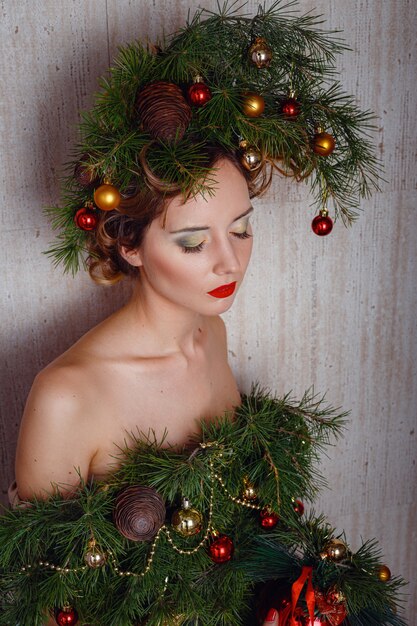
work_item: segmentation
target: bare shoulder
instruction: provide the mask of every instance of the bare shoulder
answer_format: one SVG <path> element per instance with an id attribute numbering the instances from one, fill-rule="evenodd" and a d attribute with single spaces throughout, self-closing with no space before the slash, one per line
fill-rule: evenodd
<path id="1" fill-rule="evenodd" d="M 88 442 L 88 438 L 84 437 L 82 423 L 84 395 L 83 382 L 83 367 L 63 358 L 47 367 L 36 376 L 26 404 L 21 425 L 16 456 L 16 476 L 20 498 L 29 498 L 35 494 L 41 497 L 54 490 L 53 484 L 62 485 L 62 490 L 69 489 L 79 483 L 79 473 L 87 478 L 90 459 L 94 452 Z"/>
<path id="2" fill-rule="evenodd" d="M 59 360 L 49 365 L 36 376 L 29 394 L 24 415 L 24 420 L 61 422 L 70 419 L 75 418 L 80 400 L 77 390 L 82 382 L 83 369 L 82 365 L 63 360 Z"/>

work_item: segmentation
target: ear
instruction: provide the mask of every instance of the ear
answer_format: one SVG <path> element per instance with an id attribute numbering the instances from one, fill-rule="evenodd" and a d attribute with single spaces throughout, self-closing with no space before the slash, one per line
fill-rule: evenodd
<path id="1" fill-rule="evenodd" d="M 138 248 L 134 249 L 129 249 L 122 245 L 119 249 L 120 254 L 126 262 L 135 267 L 139 267 L 143 265 L 141 252 Z"/>

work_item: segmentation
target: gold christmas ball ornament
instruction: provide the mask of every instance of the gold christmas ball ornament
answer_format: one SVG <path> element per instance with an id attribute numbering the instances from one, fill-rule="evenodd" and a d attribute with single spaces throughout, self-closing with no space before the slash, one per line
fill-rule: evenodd
<path id="1" fill-rule="evenodd" d="M 117 188 L 109 183 L 105 182 L 96 189 L 94 193 L 94 201 L 97 207 L 104 211 L 108 211 L 112 210 L 117 209 L 120 203 L 121 199 L 121 195 Z"/>
<path id="2" fill-rule="evenodd" d="M 349 555 L 349 551 L 347 546 L 344 542 L 339 539 L 331 539 L 326 545 L 323 552 L 320 555 L 323 560 L 328 560 L 334 562 L 339 562 L 347 559 Z"/>
<path id="3" fill-rule="evenodd" d="M 96 569 L 101 568 L 105 564 L 106 560 L 106 555 L 95 550 L 93 551 L 89 550 L 85 555 L 84 559 L 87 566 L 92 569 Z"/>
<path id="4" fill-rule="evenodd" d="M 377 575 L 380 581 L 386 582 L 390 580 L 391 576 L 391 572 L 389 568 L 385 565 L 381 565 L 378 569 L 377 571 Z"/>
<path id="5" fill-rule="evenodd" d="M 263 97 L 259 94 L 253 92 L 249 92 L 245 94 L 244 93 L 244 97 L 242 109 L 243 113 L 248 117 L 255 118 L 260 116 L 264 112 L 265 106 L 265 101 Z"/>
<path id="6" fill-rule="evenodd" d="M 98 550 L 96 546 L 95 540 L 91 540 L 89 543 L 88 549 L 84 557 L 84 560 L 87 566 L 92 569 L 97 569 L 102 567 L 106 562 L 106 555 Z"/>
<path id="7" fill-rule="evenodd" d="M 273 54 L 271 49 L 264 38 L 257 37 L 250 47 L 249 50 L 249 58 L 254 65 L 259 69 L 261 69 L 269 67 L 271 63 Z"/>
<path id="8" fill-rule="evenodd" d="M 313 138 L 312 145 L 313 152 L 321 156 L 328 156 L 334 151 L 335 147 L 335 140 L 333 136 L 326 132 L 322 132 L 320 128 L 319 131 L 315 134 Z"/>
<path id="9" fill-rule="evenodd" d="M 261 152 L 252 146 L 249 146 L 245 140 L 240 143 L 241 153 L 241 162 L 244 167 L 249 171 L 255 171 L 259 169 L 263 164 L 263 160 Z"/>
<path id="10" fill-rule="evenodd" d="M 184 537 L 196 535 L 201 531 L 203 519 L 201 513 L 195 509 L 191 508 L 189 500 L 184 497 L 182 508 L 174 512 L 171 519 L 172 526 L 176 532 Z"/>
<path id="11" fill-rule="evenodd" d="M 247 501 L 251 502 L 257 499 L 257 494 L 253 485 L 252 485 L 247 477 L 246 476 L 243 480 L 244 484 L 244 488 L 242 494 L 242 498 Z"/>

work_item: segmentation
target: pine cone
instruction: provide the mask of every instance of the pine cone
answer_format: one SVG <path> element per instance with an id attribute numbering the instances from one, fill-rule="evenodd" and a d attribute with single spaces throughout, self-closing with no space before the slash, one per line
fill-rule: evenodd
<path id="1" fill-rule="evenodd" d="M 157 81 L 147 85 L 138 94 L 136 100 L 136 109 L 141 123 L 145 131 L 150 133 L 153 138 L 168 142 L 182 139 L 191 119 L 191 109 L 183 95 L 182 91 L 176 84 L 163 81 Z"/>
<path id="2" fill-rule="evenodd" d="M 96 182 L 97 178 L 91 169 L 85 164 L 89 158 L 89 154 L 83 154 L 80 160 L 76 164 L 74 170 L 74 177 L 80 186 L 87 188 L 91 186 Z"/>
<path id="3" fill-rule="evenodd" d="M 153 539 L 163 524 L 165 520 L 166 511 L 164 502 L 162 498 L 153 488 L 141 486 L 130 486 L 123 490 L 118 496 L 116 500 L 114 512 L 114 522 L 119 532 L 125 537 L 133 541 L 149 541 Z"/>

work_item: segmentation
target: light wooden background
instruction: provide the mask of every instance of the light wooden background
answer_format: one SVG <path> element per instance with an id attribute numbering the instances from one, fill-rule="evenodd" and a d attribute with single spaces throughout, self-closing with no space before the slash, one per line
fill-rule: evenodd
<path id="1" fill-rule="evenodd" d="M 280 393 L 292 390 L 297 397 L 308 387 L 327 392 L 328 401 L 352 410 L 348 432 L 322 463 L 332 489 L 322 495 L 319 505 L 339 530 L 345 529 L 352 548 L 357 548 L 362 538 L 378 537 L 389 568 L 410 580 L 409 623 L 417 625 L 415 572 L 417 567 L 416 480 L 417 333 L 416 308 L 417 237 L 415 187 L 416 103 L 416 4 L 411 0 L 300 0 L 302 11 L 316 8 L 327 17 L 329 27 L 342 28 L 354 51 L 342 57 L 339 64 L 346 90 L 357 95 L 361 107 L 374 109 L 379 117 L 376 142 L 387 172 L 382 192 L 363 204 L 364 213 L 356 225 L 348 231 L 339 223 L 330 236 L 321 240 L 310 232 L 312 213 L 307 187 L 278 179 L 268 197 L 257 203 L 255 252 L 251 269 L 233 310 L 226 315 L 230 338 L 230 360 L 243 391 L 256 379 Z M 52 236 L 41 208 L 58 200 L 58 175 L 74 140 L 78 109 L 89 107 L 98 76 L 104 72 L 120 43 L 148 36 L 151 41 L 183 24 L 188 8 L 197 8 L 197 0 L 1 0 L 0 5 L 1 87 L 0 91 L 2 159 L 1 168 L 1 350 L 2 356 L 0 442 L 2 499 L 13 473 L 15 442 L 24 401 L 35 373 L 127 297 L 126 287 L 106 289 L 92 285 L 86 276 L 63 277 L 42 254 Z M 215 9 L 215 2 L 208 0 L 206 7 Z M 250 0 L 248 9 L 255 9 L 257 2 Z"/>

